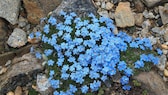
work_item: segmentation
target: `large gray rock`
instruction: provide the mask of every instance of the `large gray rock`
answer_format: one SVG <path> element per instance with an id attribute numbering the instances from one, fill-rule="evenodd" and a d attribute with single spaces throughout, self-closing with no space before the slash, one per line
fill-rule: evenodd
<path id="1" fill-rule="evenodd" d="M 163 3 L 168 2 L 168 0 L 140 0 L 145 3 L 144 4 L 148 7 L 152 7 L 156 5 L 162 4 Z"/>
<path id="2" fill-rule="evenodd" d="M 54 10 L 52 15 L 54 16 L 59 15 L 60 11 L 62 10 L 66 12 L 75 12 L 79 17 L 83 17 L 89 14 L 90 13 L 92 13 L 96 15 L 97 14 L 96 10 L 98 10 L 94 7 L 94 3 L 93 5 L 92 0 L 63 0 L 61 4 L 58 6 L 56 10 Z"/>
<path id="3" fill-rule="evenodd" d="M 62 1 L 63 0 L 23 0 L 24 6 L 26 10 L 27 14 L 28 21 L 34 24 L 38 24 L 41 18 L 45 17 L 46 15 L 47 17 L 47 14 L 55 9 Z"/>
<path id="4" fill-rule="evenodd" d="M 6 19 L 12 24 L 16 24 L 18 21 L 19 10 L 20 4 L 20 0 L 0 0 L 0 17 L 2 17 Z"/>
<path id="5" fill-rule="evenodd" d="M 151 91 L 152 92 L 154 92 L 150 95 L 168 95 L 168 89 L 165 82 L 163 80 L 158 74 L 158 73 L 154 71 L 149 71 L 151 72 L 145 72 L 141 73 L 137 76 L 134 76 L 135 79 L 145 84 L 141 86 L 143 86 L 143 87 Z"/>

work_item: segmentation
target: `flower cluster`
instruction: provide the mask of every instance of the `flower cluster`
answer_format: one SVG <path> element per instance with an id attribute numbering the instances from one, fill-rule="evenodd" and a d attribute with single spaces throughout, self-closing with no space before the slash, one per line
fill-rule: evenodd
<path id="1" fill-rule="evenodd" d="M 52 16 L 48 19 L 48 23 L 44 26 L 42 34 L 36 34 L 37 37 L 41 36 L 42 41 L 45 48 L 44 55 L 48 58 L 47 63 L 49 70 L 49 80 L 52 86 L 55 90 L 53 94 L 56 95 L 74 95 L 77 91 L 84 94 L 88 92 L 93 92 L 98 90 L 104 84 L 102 83 L 109 79 L 111 75 L 112 76 L 116 74 L 116 72 L 121 72 L 123 75 L 120 80 L 124 90 L 130 90 L 131 86 L 129 84 L 129 79 L 133 74 L 132 68 L 128 67 L 126 62 L 120 59 L 120 52 L 126 51 L 128 47 L 135 48 L 139 48 L 143 50 L 148 49 L 152 49 L 152 46 L 148 38 L 142 38 L 144 39 L 138 38 L 134 39 L 128 35 L 124 32 L 120 31 L 117 35 L 113 33 L 114 28 L 115 30 L 115 25 L 113 24 L 113 20 L 103 17 L 98 18 L 92 14 L 89 14 L 87 19 L 80 18 L 73 12 L 69 14 L 65 12 L 61 11 L 60 15 L 63 19 L 62 23 Z M 144 62 L 152 62 L 155 64 L 157 64 L 159 60 L 158 58 L 151 54 L 145 55 L 147 54 L 142 54 L 139 60 L 134 63 L 134 68 L 140 68 L 144 66 Z M 42 58 L 38 51 L 35 56 L 40 59 Z M 34 35 L 30 34 L 31 37 L 34 37 Z M 159 54 L 162 52 L 158 50 Z"/>

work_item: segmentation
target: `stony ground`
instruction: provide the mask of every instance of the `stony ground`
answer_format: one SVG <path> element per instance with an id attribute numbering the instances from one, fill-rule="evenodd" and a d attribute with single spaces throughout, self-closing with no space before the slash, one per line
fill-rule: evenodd
<path id="1" fill-rule="evenodd" d="M 167 60 L 168 56 L 168 11 L 168 0 L 67 0 L 9 0 L 1 0 L 0 3 L 0 61 L 0 95 L 38 95 L 37 92 L 40 92 L 39 95 L 51 95 L 52 90 L 49 86 L 47 80 L 45 76 L 45 69 L 42 64 L 44 60 L 37 60 L 30 52 L 30 46 L 39 47 L 39 39 L 29 39 L 28 34 L 34 32 L 41 31 L 43 26 L 40 22 L 40 19 L 47 16 L 47 15 L 59 12 L 60 8 L 68 11 L 70 10 L 75 10 L 75 12 L 80 15 L 83 15 L 83 8 L 85 8 L 84 11 L 90 12 L 111 18 L 114 22 L 117 27 L 115 33 L 117 34 L 119 30 L 125 31 L 125 32 L 134 37 L 149 37 L 154 47 L 155 48 L 161 48 L 164 54 L 160 58 L 160 62 L 157 67 L 153 67 L 150 72 L 143 72 L 136 76 L 132 78 L 131 83 L 133 87 L 131 91 L 124 91 L 122 90 L 117 78 L 112 80 L 114 81 L 111 88 L 106 89 L 106 95 L 167 95 L 168 91 L 168 83 L 167 85 L 168 77 L 168 64 Z M 74 9 L 77 8 L 78 10 Z"/>

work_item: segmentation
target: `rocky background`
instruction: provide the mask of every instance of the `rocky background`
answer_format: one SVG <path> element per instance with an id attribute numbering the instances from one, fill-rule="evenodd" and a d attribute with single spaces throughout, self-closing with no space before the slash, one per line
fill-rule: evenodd
<path id="1" fill-rule="evenodd" d="M 132 91 L 124 91 L 121 89 L 117 79 L 116 80 L 113 87 L 111 89 L 107 89 L 106 95 L 142 95 L 144 89 L 147 90 L 147 94 L 143 94 L 146 95 L 167 95 L 168 91 L 168 61 L 167 63 L 168 54 L 168 0 L 0 0 L 0 64 L 0 95 L 37 95 L 39 94 L 30 94 L 30 89 L 34 93 L 40 92 L 39 95 L 52 95 L 52 91 L 45 75 L 45 69 L 42 64 L 44 60 L 37 60 L 30 52 L 29 54 L 31 46 L 38 47 L 39 39 L 29 40 L 28 34 L 32 32 L 42 31 L 43 26 L 40 22 L 41 19 L 49 15 L 57 15 L 60 10 L 70 11 L 74 11 L 80 16 L 85 15 L 90 12 L 113 19 L 115 24 L 117 27 L 115 33 L 117 34 L 119 30 L 125 31 L 125 32 L 134 37 L 149 37 L 155 49 L 159 47 L 163 50 L 163 54 L 160 58 L 160 62 L 158 66 L 153 70 L 149 72 L 140 73 L 138 76 L 132 77 L 142 83 L 141 87 L 132 88 Z"/>

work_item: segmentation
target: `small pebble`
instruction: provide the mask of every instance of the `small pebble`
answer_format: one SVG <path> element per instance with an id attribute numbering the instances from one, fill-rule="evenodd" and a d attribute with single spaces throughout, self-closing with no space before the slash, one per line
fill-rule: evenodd
<path id="1" fill-rule="evenodd" d="M 164 76 L 167 77 L 168 77 L 168 70 L 166 69 L 164 69 Z"/>
<path id="2" fill-rule="evenodd" d="M 107 10 L 111 10 L 113 7 L 115 5 L 109 2 L 106 3 L 106 8 Z"/>
<path id="3" fill-rule="evenodd" d="M 11 91 L 6 94 L 7 95 L 16 95 Z"/>
<path id="4" fill-rule="evenodd" d="M 22 95 L 22 88 L 19 86 L 17 86 L 15 90 L 15 95 Z"/>
<path id="5" fill-rule="evenodd" d="M 162 44 L 161 47 L 162 49 L 166 49 L 167 51 L 168 47 L 168 46 L 164 44 Z"/>
<path id="6" fill-rule="evenodd" d="M 6 67 L 2 67 L 0 70 L 0 75 L 5 73 L 7 70 L 7 68 Z"/>
<path id="7" fill-rule="evenodd" d="M 105 2 L 102 2 L 101 7 L 103 9 L 107 8 L 106 7 L 106 6 Z"/>
<path id="8" fill-rule="evenodd" d="M 100 2 L 95 2 L 95 5 L 99 7 L 101 4 Z"/>

